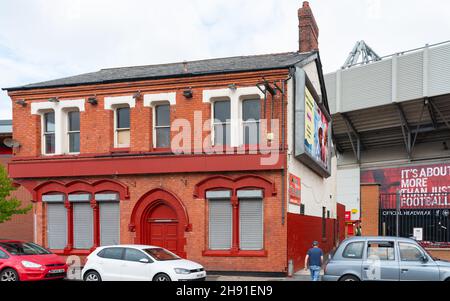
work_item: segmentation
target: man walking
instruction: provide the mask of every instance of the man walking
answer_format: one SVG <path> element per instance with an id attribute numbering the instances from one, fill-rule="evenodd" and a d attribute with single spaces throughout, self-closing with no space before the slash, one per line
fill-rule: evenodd
<path id="1" fill-rule="evenodd" d="M 307 271 L 309 266 L 312 281 L 319 281 L 320 279 L 320 273 L 323 262 L 323 252 L 319 247 L 319 243 L 316 241 L 313 242 L 313 246 L 312 248 L 308 250 L 307 255 L 305 259 L 305 270 Z"/>

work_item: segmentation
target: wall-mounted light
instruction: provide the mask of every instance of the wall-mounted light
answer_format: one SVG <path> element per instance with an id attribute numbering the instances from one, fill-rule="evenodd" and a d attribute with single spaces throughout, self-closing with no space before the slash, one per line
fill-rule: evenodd
<path id="1" fill-rule="evenodd" d="M 19 106 L 25 107 L 27 104 L 25 100 L 24 99 L 20 99 L 16 101 L 16 104 L 21 105 Z"/>
<path id="2" fill-rule="evenodd" d="M 133 98 L 137 100 L 137 99 L 141 97 L 141 91 L 136 92 L 133 96 Z"/>
<path id="3" fill-rule="evenodd" d="M 87 102 L 91 104 L 92 105 L 96 105 L 98 104 L 98 100 L 97 100 L 96 96 L 92 96 L 94 97 L 89 97 Z"/>
<path id="4" fill-rule="evenodd" d="M 183 91 L 183 94 L 185 98 L 189 99 L 193 98 L 193 93 L 192 89 L 187 89 Z"/>
<path id="5" fill-rule="evenodd" d="M 237 88 L 236 84 L 232 84 L 228 85 L 228 88 L 231 90 L 236 91 L 237 89 Z"/>
<path id="6" fill-rule="evenodd" d="M 55 103 L 59 103 L 59 99 L 56 97 L 52 97 L 54 98 L 51 98 L 47 101 Z"/>

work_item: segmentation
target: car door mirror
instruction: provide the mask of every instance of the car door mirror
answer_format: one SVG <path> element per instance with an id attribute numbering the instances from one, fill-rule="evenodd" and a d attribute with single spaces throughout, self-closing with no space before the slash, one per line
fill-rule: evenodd
<path id="1" fill-rule="evenodd" d="M 145 264 L 150 263 L 149 259 L 145 258 L 144 258 L 143 258 L 139 260 L 139 262 L 143 263 L 147 263 Z"/>
<path id="2" fill-rule="evenodd" d="M 422 254 L 421 260 L 423 263 L 427 263 L 429 260 L 427 256 L 423 255 Z"/>

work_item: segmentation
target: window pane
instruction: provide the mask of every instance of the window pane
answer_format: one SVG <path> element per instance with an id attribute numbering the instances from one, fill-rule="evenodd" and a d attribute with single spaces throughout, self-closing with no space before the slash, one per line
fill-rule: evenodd
<path id="1" fill-rule="evenodd" d="M 243 128 L 244 126 L 244 144 L 247 145 L 258 145 L 260 140 L 260 132 L 259 123 L 251 122 L 249 123 L 244 123 Z"/>
<path id="2" fill-rule="evenodd" d="M 108 259 L 114 259 L 118 260 L 122 259 L 123 248 L 106 248 L 108 249 L 104 249 L 101 253 L 101 255 L 100 257 Z"/>
<path id="3" fill-rule="evenodd" d="M 130 130 L 123 130 L 117 132 L 117 140 L 118 146 L 123 147 L 128 147 L 130 144 Z"/>
<path id="4" fill-rule="evenodd" d="M 230 145 L 231 143 L 230 129 L 230 125 L 228 124 L 219 124 L 214 126 L 214 145 Z"/>
<path id="5" fill-rule="evenodd" d="M 45 127 L 44 131 L 47 132 L 54 132 L 55 130 L 55 116 L 54 112 L 52 112 L 44 114 L 44 119 Z"/>
<path id="6" fill-rule="evenodd" d="M 230 101 L 217 101 L 215 102 L 214 103 L 214 119 L 219 121 L 222 122 L 227 122 L 227 120 L 230 120 Z"/>
<path id="7" fill-rule="evenodd" d="M 263 250 L 263 204 L 262 200 L 255 199 L 257 200 L 239 200 L 239 215 L 240 223 L 239 227 L 240 235 L 240 249 L 245 250 Z"/>
<path id="8" fill-rule="evenodd" d="M 80 133 L 69 133 L 69 152 L 72 153 L 79 153 L 80 151 Z"/>
<path id="9" fill-rule="evenodd" d="M 69 131 L 80 131 L 80 113 L 76 111 L 72 112 L 70 112 L 68 113 L 69 127 Z"/>
<path id="10" fill-rule="evenodd" d="M 130 110 L 127 106 L 127 108 L 121 108 L 117 109 L 117 128 L 130 128 Z"/>
<path id="11" fill-rule="evenodd" d="M 364 243 L 365 242 L 358 242 L 354 243 L 350 243 L 349 245 L 347 245 L 344 251 L 342 256 L 345 258 L 354 259 L 361 259 L 363 255 Z"/>
<path id="12" fill-rule="evenodd" d="M 261 101 L 258 99 L 254 99 L 256 100 L 243 100 L 242 105 L 243 121 L 252 120 L 260 120 L 261 105 Z"/>
<path id="13" fill-rule="evenodd" d="M 45 137 L 45 153 L 48 154 L 54 154 L 55 152 L 55 134 L 46 134 Z"/>
<path id="14" fill-rule="evenodd" d="M 400 250 L 400 254 L 402 262 L 403 261 L 421 261 L 421 260 L 423 256 L 422 252 L 415 246 L 410 244 L 401 243 L 399 244 Z"/>
<path id="15" fill-rule="evenodd" d="M 156 131 L 156 147 L 159 148 L 169 148 L 170 146 L 170 128 L 157 128 Z"/>
<path id="16" fill-rule="evenodd" d="M 228 200 L 209 200 L 209 249 L 214 250 L 230 250 L 232 245 L 232 209 L 231 202 L 228 198 Z"/>
<path id="17" fill-rule="evenodd" d="M 168 105 L 158 105 L 160 106 L 156 106 L 156 126 L 170 126 L 170 106 Z"/>
<path id="18" fill-rule="evenodd" d="M 124 259 L 127 261 L 139 262 L 142 259 L 147 259 L 148 261 L 148 257 L 142 252 L 138 250 L 127 248 L 125 250 L 125 255 Z"/>
<path id="19" fill-rule="evenodd" d="M 368 258 L 373 257 L 380 260 L 395 260 L 394 249 L 394 243 L 392 242 L 369 242 L 368 247 Z"/>

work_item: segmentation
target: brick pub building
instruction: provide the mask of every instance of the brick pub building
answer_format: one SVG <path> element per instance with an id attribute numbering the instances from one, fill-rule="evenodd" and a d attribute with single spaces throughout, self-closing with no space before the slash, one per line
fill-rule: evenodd
<path id="1" fill-rule="evenodd" d="M 330 251 L 343 234 L 343 217 L 345 209 L 337 205 L 335 199 L 335 178 L 336 160 L 332 155 L 330 119 L 318 48 L 318 27 L 307 1 L 299 11 L 300 52 L 217 59 L 160 65 L 109 69 L 52 81 L 7 89 L 13 103 L 14 138 L 22 145 L 14 150 L 14 159 L 9 165 L 10 177 L 31 192 L 36 214 L 37 242 L 62 255 L 87 255 L 97 246 L 124 243 L 150 244 L 166 247 L 181 256 L 200 262 L 210 271 L 287 273 L 290 261 L 298 270 L 313 239 L 320 241 L 325 251 Z M 179 149 L 173 147 L 180 135 L 185 139 Z M 181 135 L 181 124 L 188 125 L 187 135 Z M 256 125 L 257 133 L 246 131 L 251 124 Z M 265 130 L 263 120 L 270 120 Z"/>

